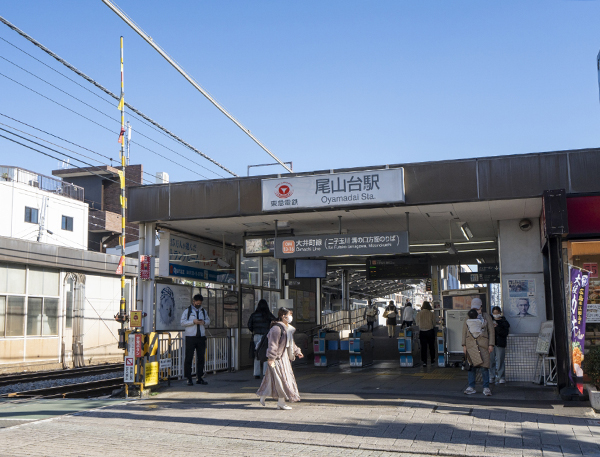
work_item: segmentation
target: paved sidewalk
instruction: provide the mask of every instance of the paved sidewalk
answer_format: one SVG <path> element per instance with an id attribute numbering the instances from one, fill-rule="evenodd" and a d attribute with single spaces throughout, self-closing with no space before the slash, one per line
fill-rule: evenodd
<path id="1" fill-rule="evenodd" d="M 187 387 L 180 381 L 148 400 L 135 401 L 0 430 L 1 455 L 119 456 L 193 455 L 264 456 L 276 455 L 375 456 L 422 455 L 485 456 L 600 456 L 600 423 L 587 404 L 562 404 L 552 389 L 522 385 L 495 387 L 495 397 L 462 395 L 455 387 L 464 387 L 464 373 L 446 369 L 430 372 L 388 369 L 384 366 L 362 370 L 297 368 L 296 372 L 303 401 L 294 405 L 291 411 L 276 411 L 274 400 L 261 407 L 254 394 L 259 382 L 247 371 L 206 376 L 210 385 Z"/>

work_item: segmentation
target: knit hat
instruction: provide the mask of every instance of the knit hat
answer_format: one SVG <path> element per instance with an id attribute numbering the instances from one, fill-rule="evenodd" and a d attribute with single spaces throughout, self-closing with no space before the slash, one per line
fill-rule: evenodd
<path id="1" fill-rule="evenodd" d="M 471 309 L 481 309 L 482 305 L 482 301 L 481 299 L 476 297 L 477 298 L 473 298 L 471 302 Z"/>

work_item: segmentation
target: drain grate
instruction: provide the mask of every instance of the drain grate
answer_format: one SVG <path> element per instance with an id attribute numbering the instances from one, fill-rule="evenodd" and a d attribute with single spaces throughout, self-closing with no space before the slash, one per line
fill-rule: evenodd
<path id="1" fill-rule="evenodd" d="M 472 414 L 473 408 L 466 408 L 450 406 L 441 406 L 437 405 L 432 409 L 435 413 L 455 415 L 463 415 L 467 416 Z"/>

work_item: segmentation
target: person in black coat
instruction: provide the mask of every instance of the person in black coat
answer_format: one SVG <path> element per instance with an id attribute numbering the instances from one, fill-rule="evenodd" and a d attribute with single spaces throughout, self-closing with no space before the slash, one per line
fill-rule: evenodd
<path id="1" fill-rule="evenodd" d="M 276 318 L 271 312 L 268 303 L 262 298 L 258 303 L 256 310 L 251 315 L 248 322 L 248 329 L 252 332 L 253 336 L 254 351 L 251 352 L 255 353 L 264 334 L 265 335 L 269 332 L 272 322 L 276 320 Z M 261 377 L 261 365 L 259 360 L 254 357 L 254 375 L 257 380 Z M 263 366 L 263 374 L 265 370 Z"/>
<path id="2" fill-rule="evenodd" d="M 496 306 L 492 308 L 492 314 L 495 333 L 495 346 L 493 351 L 490 355 L 490 383 L 494 383 L 505 384 L 505 354 L 510 325 L 506 318 L 502 315 L 502 311 L 500 307 Z"/>

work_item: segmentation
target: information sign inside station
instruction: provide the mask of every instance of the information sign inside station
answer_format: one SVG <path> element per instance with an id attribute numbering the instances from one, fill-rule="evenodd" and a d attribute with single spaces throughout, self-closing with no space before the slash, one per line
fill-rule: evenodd
<path id="1" fill-rule="evenodd" d="M 325 257 L 334 256 L 360 255 L 364 256 L 382 254 L 403 254 L 409 252 L 408 232 L 386 232 L 355 234 L 314 235 L 279 237 L 275 239 L 275 258 L 283 259 L 288 258 Z"/>
<path id="2" fill-rule="evenodd" d="M 488 273 L 464 272 L 460 272 L 460 282 L 463 284 L 477 284 L 496 283 L 500 283 L 500 278 L 499 273 Z"/>
<path id="3" fill-rule="evenodd" d="M 409 257 L 391 257 L 369 258 L 366 263 L 367 275 L 367 280 L 382 280 L 405 279 L 428 279 L 431 275 L 431 268 L 427 256 L 411 256 Z"/>
<path id="4" fill-rule="evenodd" d="M 159 380 L 159 362 L 146 362 L 145 367 L 145 383 L 144 381 L 145 386 L 150 386 L 157 385 Z"/>

